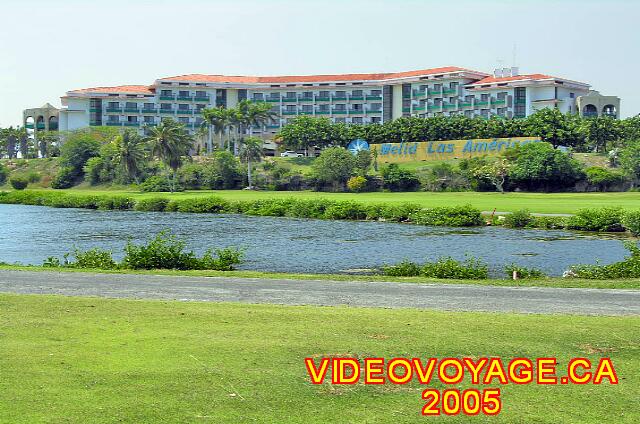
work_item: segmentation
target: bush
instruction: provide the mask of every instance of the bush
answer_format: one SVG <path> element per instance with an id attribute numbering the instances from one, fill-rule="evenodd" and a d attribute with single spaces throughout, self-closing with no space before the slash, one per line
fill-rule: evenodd
<path id="1" fill-rule="evenodd" d="M 399 204 L 374 204 L 366 206 L 366 220 L 375 220 L 397 222 L 404 222 L 409 221 L 412 215 L 422 210 L 421 206 L 417 204 L 407 203 L 403 203 Z"/>
<path id="2" fill-rule="evenodd" d="M 64 189 L 72 187 L 75 183 L 78 177 L 78 175 L 73 167 L 65 166 L 59 169 L 58 172 L 51 182 L 51 187 L 55 189 Z"/>
<path id="3" fill-rule="evenodd" d="M 565 272 L 565 276 L 589 279 L 608 279 L 631 278 L 640 278 L 640 248 L 636 242 L 626 241 L 624 245 L 631 255 L 627 257 L 622 261 L 606 265 L 580 265 L 572 266 L 569 271 Z"/>
<path id="4" fill-rule="evenodd" d="M 619 208 L 593 208 L 591 209 L 581 209 L 573 216 L 568 218 L 567 223 L 567 228 L 576 230 L 604 232 L 620 232 L 625 230 L 622 224 L 623 209 Z"/>
<path id="5" fill-rule="evenodd" d="M 460 262 L 450 257 L 443 257 L 434 262 L 426 262 L 422 269 L 422 273 L 425 277 L 451 279 L 488 279 L 488 266 L 478 259 L 470 257 L 466 258 L 464 262 Z"/>
<path id="6" fill-rule="evenodd" d="M 626 211 L 623 215 L 622 222 L 625 228 L 629 231 L 635 236 L 640 236 L 640 210 L 635 210 L 633 211 Z"/>
<path id="7" fill-rule="evenodd" d="M 144 181 L 140 186 L 140 190 L 143 192 L 171 192 L 171 187 L 166 177 L 160 176 L 151 176 Z"/>
<path id="8" fill-rule="evenodd" d="M 16 190 L 23 190 L 28 186 L 29 182 L 26 177 L 18 176 L 14 176 L 9 179 L 9 182 L 12 187 Z"/>
<path id="9" fill-rule="evenodd" d="M 75 261 L 66 261 L 68 255 L 65 255 L 65 266 L 76 268 L 108 269 L 116 269 L 119 265 L 112 259 L 112 252 L 97 248 L 93 248 L 86 251 L 81 251 L 75 248 L 73 255 L 75 257 Z"/>
<path id="10" fill-rule="evenodd" d="M 422 272 L 421 266 L 411 261 L 407 260 L 403 260 L 403 261 L 395 265 L 386 266 L 388 265 L 382 266 L 382 274 L 389 276 L 398 276 L 403 277 L 420 276 Z"/>
<path id="11" fill-rule="evenodd" d="M 592 185 L 597 187 L 601 191 L 605 191 L 611 187 L 624 181 L 624 177 L 622 173 L 609 170 L 605 168 L 599 167 L 590 167 L 585 170 L 588 183 Z"/>
<path id="12" fill-rule="evenodd" d="M 324 214 L 324 218 L 338 220 L 363 220 L 367 218 L 366 208 L 362 204 L 351 201 L 343 201 L 341 202 L 335 202 L 326 209 Z"/>
<path id="13" fill-rule="evenodd" d="M 367 179 L 363 176 L 355 176 L 350 178 L 347 182 L 347 186 L 350 191 L 355 192 L 361 192 L 365 190 L 367 185 Z"/>
<path id="14" fill-rule="evenodd" d="M 228 204 L 227 200 L 217 197 L 208 197 L 204 198 L 191 198 L 175 200 L 170 201 L 165 207 L 167 211 L 173 211 L 191 213 L 223 213 Z"/>
<path id="15" fill-rule="evenodd" d="M 397 164 L 391 164 L 381 170 L 381 174 L 383 178 L 383 188 L 393 191 L 414 191 L 418 189 L 420 185 L 420 182 L 415 172 L 410 170 L 400 168 Z"/>
<path id="16" fill-rule="evenodd" d="M 4 164 L 0 163 L 0 186 L 5 184 L 6 183 L 9 172 L 7 168 Z"/>
<path id="17" fill-rule="evenodd" d="M 534 218 L 528 210 L 524 209 L 509 214 L 505 216 L 503 223 L 504 226 L 510 228 L 523 228 L 532 226 L 534 222 Z"/>
<path id="18" fill-rule="evenodd" d="M 134 210 L 139 211 L 145 211 L 143 212 L 154 211 L 161 212 L 166 210 L 169 200 L 164 198 L 149 198 L 147 199 L 142 199 L 138 201 L 135 205 Z"/>
<path id="19" fill-rule="evenodd" d="M 37 183 L 41 181 L 42 177 L 38 172 L 32 171 L 34 172 L 29 172 L 26 176 L 27 179 L 29 183 Z"/>
<path id="20" fill-rule="evenodd" d="M 105 210 L 130 210 L 134 209 L 136 202 L 132 199 L 127 197 L 121 196 L 101 196 L 98 200 L 98 209 Z"/>
<path id="21" fill-rule="evenodd" d="M 534 216 L 533 219 L 532 227 L 536 228 L 547 229 L 562 229 L 566 228 L 567 224 L 567 218 L 562 216 Z"/>
<path id="22" fill-rule="evenodd" d="M 470 226 L 480 226 L 485 224 L 481 214 L 481 211 L 467 204 L 466 206 L 440 207 L 429 209 L 423 209 L 410 215 L 410 220 L 419 225 L 434 226 L 469 227 Z"/>
<path id="23" fill-rule="evenodd" d="M 205 252 L 202 258 L 198 258 L 193 251 L 185 251 L 185 242 L 177 239 L 166 232 L 161 232 L 151 241 L 143 245 L 135 245 L 129 241 L 125 247 L 125 254 L 122 265 L 126 269 L 170 269 L 183 270 L 200 269 L 223 270 L 232 270 L 236 264 L 241 263 L 243 252 L 236 249 L 228 248 Z"/>
<path id="24" fill-rule="evenodd" d="M 512 278 L 515 271 L 517 273 L 517 277 L 523 279 L 535 279 L 544 278 L 546 275 L 542 271 L 535 268 L 529 268 L 521 266 L 514 264 L 506 265 L 504 269 L 507 278 Z"/>

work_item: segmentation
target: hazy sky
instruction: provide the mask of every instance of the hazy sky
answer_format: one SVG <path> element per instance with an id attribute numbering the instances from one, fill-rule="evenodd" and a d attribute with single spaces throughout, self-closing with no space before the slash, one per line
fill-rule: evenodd
<path id="1" fill-rule="evenodd" d="M 523 73 L 546 73 L 589 83 L 604 94 L 619 95 L 622 99 L 622 116 L 640 114 L 640 1 L 537 1 L 355 0 L 318 1 L 292 0 L 261 1 L 253 0 L 217 1 L 192 0 L 174 1 L 140 1 L 134 0 L 82 1 L 0 0 L 0 127 L 21 124 L 21 110 L 49 102 L 59 107 L 61 96 L 68 90 L 88 87 L 127 84 L 151 84 L 155 78 L 190 73 L 269 75 L 400 71 L 453 65 L 489 72 L 498 66 L 512 66 L 514 45 L 517 64 Z"/>

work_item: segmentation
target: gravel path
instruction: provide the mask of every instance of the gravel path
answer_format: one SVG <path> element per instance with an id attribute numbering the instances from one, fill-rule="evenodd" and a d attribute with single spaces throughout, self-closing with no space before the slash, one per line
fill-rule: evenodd
<path id="1" fill-rule="evenodd" d="M 594 315 L 640 315 L 640 291 L 630 290 L 559 288 L 507 287 L 468 285 L 373 282 L 342 282 L 318 280 L 302 280 L 172 276 L 19 271 L 1 270 L 0 275 L 0 292 L 28 294 L 54 294 L 72 296 L 94 296 L 114 298 L 153 299 L 280 304 L 293 305 L 311 305 L 435 309 L 458 311 L 488 311 L 549 314 L 560 313 Z"/>

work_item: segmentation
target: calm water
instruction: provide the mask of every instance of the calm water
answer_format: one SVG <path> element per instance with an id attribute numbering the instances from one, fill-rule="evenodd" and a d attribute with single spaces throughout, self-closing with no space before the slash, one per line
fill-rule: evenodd
<path id="1" fill-rule="evenodd" d="M 164 229 L 171 229 L 174 234 L 186 240 L 188 248 L 200 253 L 209 248 L 233 246 L 246 248 L 246 260 L 241 269 L 271 271 L 329 273 L 346 272 L 394 263 L 406 258 L 421 261 L 447 255 L 463 259 L 466 253 L 483 258 L 497 274 L 505 264 L 514 262 L 523 265 L 537 267 L 553 275 L 559 275 L 573 263 L 609 263 L 622 259 L 626 252 L 619 240 L 562 231 L 516 230 L 490 227 L 486 228 L 460 229 L 371 222 L 326 221 L 228 215 L 104 211 L 64 209 L 16 205 L 0 205 L 0 261 L 40 265 L 47 256 L 60 256 L 76 247 L 83 249 L 98 247 L 114 250 L 117 259 L 127 239 L 142 242 Z"/>

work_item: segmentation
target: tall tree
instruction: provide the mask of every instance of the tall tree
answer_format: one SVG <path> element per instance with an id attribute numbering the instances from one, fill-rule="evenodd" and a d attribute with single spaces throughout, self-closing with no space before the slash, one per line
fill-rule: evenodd
<path id="1" fill-rule="evenodd" d="M 219 136 L 219 148 L 223 149 L 223 141 L 222 137 L 230 124 L 230 120 L 231 116 L 228 109 L 218 108 L 206 108 L 202 110 L 203 124 L 208 129 L 207 149 L 207 153 L 212 153 L 213 149 L 213 144 L 212 137 L 214 133 Z"/>
<path id="2" fill-rule="evenodd" d="M 176 185 L 176 175 L 178 168 L 182 165 L 184 156 L 188 156 L 193 144 L 193 138 L 188 132 L 184 126 L 170 118 L 166 118 L 156 127 L 151 128 L 147 139 L 151 146 L 151 151 L 152 155 L 158 158 L 170 171 L 170 178 L 169 180 L 171 191 L 175 191 Z"/>
<path id="3" fill-rule="evenodd" d="M 142 165 L 145 159 L 146 153 L 145 144 L 143 139 L 137 132 L 127 129 L 119 136 L 114 139 L 115 149 L 113 160 L 117 166 L 120 166 L 129 180 L 133 180 L 139 184 L 139 177 Z"/>
<path id="4" fill-rule="evenodd" d="M 614 143 L 620 139 L 623 133 L 621 126 L 618 120 L 608 116 L 602 116 L 583 119 L 583 123 L 586 136 L 589 143 L 589 147 L 595 152 L 607 152 L 607 145 L 611 143 L 610 147 L 614 147 Z"/>
<path id="5" fill-rule="evenodd" d="M 236 113 L 234 117 L 235 122 L 235 126 L 239 134 L 240 142 L 242 145 L 243 143 L 244 136 L 247 131 L 251 135 L 253 127 L 262 127 L 276 118 L 277 114 L 272 109 L 270 104 L 261 102 L 257 103 L 246 100 L 241 100 L 236 107 Z M 234 154 L 237 154 L 237 144 L 234 142 Z"/>
<path id="6" fill-rule="evenodd" d="M 555 148 L 561 145 L 569 147 L 574 147 L 580 145 L 584 138 L 584 134 L 579 124 L 580 117 L 562 114 L 557 108 L 544 108 L 537 111 L 527 118 L 528 125 L 531 135 L 539 136 L 542 140 L 548 142 Z"/>
<path id="7" fill-rule="evenodd" d="M 252 181 L 252 161 L 256 162 L 261 160 L 263 153 L 263 140 L 259 138 L 255 137 L 247 137 L 243 139 L 242 146 L 240 152 L 240 158 L 247 163 L 247 170 L 248 188 L 251 189 L 253 188 Z"/>

